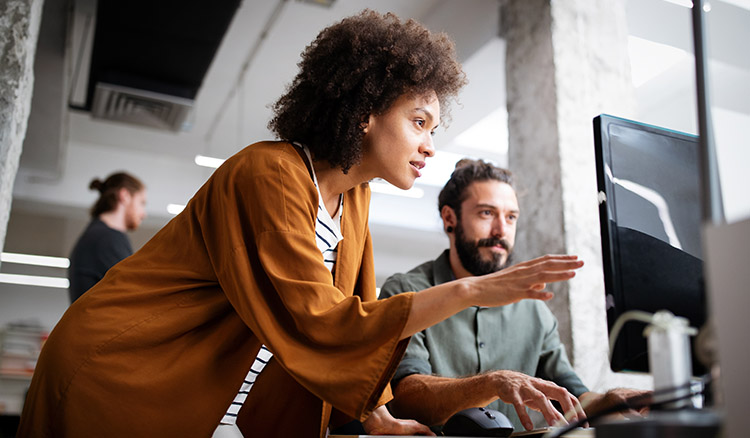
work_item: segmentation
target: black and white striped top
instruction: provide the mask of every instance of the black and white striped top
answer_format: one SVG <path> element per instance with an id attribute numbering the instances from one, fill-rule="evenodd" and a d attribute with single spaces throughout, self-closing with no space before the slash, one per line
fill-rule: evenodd
<path id="1" fill-rule="evenodd" d="M 334 274 L 337 255 L 337 245 L 343 238 L 340 229 L 341 218 L 343 207 L 343 196 L 340 196 L 339 203 L 334 220 L 329 213 L 324 204 L 312 164 L 312 160 L 308 148 L 303 146 L 304 151 L 310 164 L 313 181 L 318 192 L 319 203 L 315 229 L 317 245 L 323 256 L 324 262 L 327 268 Z M 273 353 L 263 345 L 256 357 L 235 398 L 222 419 L 220 423 L 230 425 L 235 424 L 237 416 L 256 379 L 266 365 L 273 358 Z"/>

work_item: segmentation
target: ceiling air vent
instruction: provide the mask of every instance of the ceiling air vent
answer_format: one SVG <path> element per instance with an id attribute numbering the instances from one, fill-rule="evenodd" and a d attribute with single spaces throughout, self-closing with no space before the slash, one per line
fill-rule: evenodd
<path id="1" fill-rule="evenodd" d="M 96 118 L 146 126 L 159 129 L 178 131 L 189 129 L 190 124 L 188 119 L 193 107 L 193 100 L 150 91 L 131 88 L 123 86 L 100 82 L 96 84 L 92 108 L 92 116 Z"/>

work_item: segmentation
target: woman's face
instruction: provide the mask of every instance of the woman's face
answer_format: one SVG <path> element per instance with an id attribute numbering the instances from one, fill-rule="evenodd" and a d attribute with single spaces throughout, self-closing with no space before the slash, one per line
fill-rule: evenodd
<path id="1" fill-rule="evenodd" d="M 434 155 L 434 149 L 432 136 L 439 123 L 440 107 L 438 99 L 434 91 L 422 96 L 403 95 L 396 100 L 387 111 L 379 115 L 371 115 L 364 130 L 362 169 L 375 177 L 380 177 L 397 187 L 405 190 L 411 188 L 416 178 L 421 177 L 421 170 L 425 165 L 425 159 Z"/>

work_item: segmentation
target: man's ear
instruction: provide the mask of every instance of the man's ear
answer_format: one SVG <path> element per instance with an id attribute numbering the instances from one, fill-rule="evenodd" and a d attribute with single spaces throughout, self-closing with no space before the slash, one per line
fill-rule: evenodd
<path id="1" fill-rule="evenodd" d="M 454 230 L 457 224 L 457 217 L 454 210 L 448 205 L 444 205 L 441 210 L 441 217 L 443 221 L 445 231 L 450 233 Z"/>
<path id="2" fill-rule="evenodd" d="M 125 203 L 129 202 L 132 197 L 131 193 L 125 188 L 123 187 L 118 190 L 118 202 L 121 203 L 125 204 Z"/>

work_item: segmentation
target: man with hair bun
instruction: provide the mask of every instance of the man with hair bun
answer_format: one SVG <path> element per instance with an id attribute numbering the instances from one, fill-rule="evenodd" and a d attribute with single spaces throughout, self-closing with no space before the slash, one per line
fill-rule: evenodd
<path id="1" fill-rule="evenodd" d="M 70 257 L 70 266 L 68 271 L 70 299 L 72 303 L 104 277 L 107 271 L 117 263 L 133 253 L 131 244 L 125 232 L 136 230 L 145 217 L 146 189 L 140 180 L 124 172 L 119 172 L 111 175 L 103 181 L 97 178 L 90 183 L 89 188 L 99 192 L 99 198 L 91 209 L 91 220 L 75 245 Z"/>

